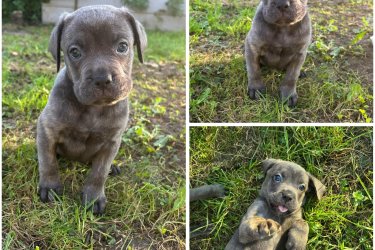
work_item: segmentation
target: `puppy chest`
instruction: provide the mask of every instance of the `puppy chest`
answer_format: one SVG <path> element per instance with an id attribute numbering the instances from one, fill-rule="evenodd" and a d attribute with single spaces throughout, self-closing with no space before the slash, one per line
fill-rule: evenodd
<path id="1" fill-rule="evenodd" d="M 57 147 L 57 153 L 72 159 L 85 159 L 102 149 L 106 144 L 111 143 L 115 139 L 112 133 L 108 133 L 97 131 L 86 131 L 70 129 L 66 129 L 60 133 L 58 140 Z"/>
<path id="2" fill-rule="evenodd" d="M 270 45 L 262 47 L 260 54 L 260 63 L 264 65 L 265 65 L 279 69 L 284 69 L 289 62 L 293 60 L 297 53 L 296 53 L 295 49 L 288 47 L 281 47 L 269 46 Z"/>

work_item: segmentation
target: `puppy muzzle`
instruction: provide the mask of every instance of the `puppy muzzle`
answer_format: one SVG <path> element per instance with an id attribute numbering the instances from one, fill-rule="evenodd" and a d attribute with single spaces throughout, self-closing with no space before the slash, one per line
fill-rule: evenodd
<path id="1" fill-rule="evenodd" d="M 276 192 L 274 193 L 269 196 L 268 201 L 269 204 L 273 210 L 276 214 L 285 216 L 293 213 L 299 209 L 300 207 L 297 200 L 296 201 L 296 196 L 292 191 L 286 190 L 282 190 L 284 191 Z"/>

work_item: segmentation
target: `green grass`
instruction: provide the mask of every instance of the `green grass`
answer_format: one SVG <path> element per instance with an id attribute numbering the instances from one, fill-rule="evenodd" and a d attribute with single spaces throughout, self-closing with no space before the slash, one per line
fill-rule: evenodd
<path id="1" fill-rule="evenodd" d="M 2 197 L 3 205 L 3 249 L 83 249 L 183 249 L 185 245 L 185 128 L 185 99 L 180 97 L 185 94 L 185 47 L 184 32 L 169 33 L 153 31 L 148 32 L 149 47 L 145 50 L 145 65 L 135 62 L 133 71 L 134 87 L 130 98 L 131 110 L 129 126 L 122 139 L 123 142 L 114 162 L 122 167 L 122 175 L 109 178 L 106 184 L 107 208 L 104 216 L 93 216 L 91 212 L 86 212 L 81 206 L 79 193 L 90 167 L 63 159 L 59 160 L 61 177 L 65 187 L 64 194 L 58 202 L 42 204 L 37 196 L 38 168 L 35 142 L 36 120 L 45 105 L 55 77 L 55 63 L 47 50 L 51 26 L 28 26 L 20 29 L 6 23 L 3 27 L 3 103 L 3 183 Z"/>
<path id="2" fill-rule="evenodd" d="M 256 101 L 250 100 L 247 95 L 247 78 L 243 53 L 245 37 L 251 27 L 252 20 L 258 1 L 249 2 L 237 0 L 228 1 L 225 5 L 222 1 L 192 0 L 190 6 L 190 122 L 371 122 L 373 102 L 372 89 L 372 43 L 370 39 L 372 32 L 372 1 L 346 1 L 339 4 L 334 1 L 323 2 L 316 0 L 309 1 L 309 7 L 313 28 L 313 41 L 308 51 L 308 55 L 302 70 L 307 74 L 307 78 L 299 79 L 297 86 L 299 98 L 297 107 L 292 109 L 280 103 L 278 87 L 285 73 L 266 68 L 262 70 L 262 76 L 267 88 L 267 95 L 263 99 Z"/>
<path id="3" fill-rule="evenodd" d="M 373 140 L 373 132 L 371 127 L 191 127 L 190 132 L 190 184 L 192 188 L 205 184 L 222 183 L 228 192 L 226 198 L 192 202 L 190 206 L 190 228 L 204 228 L 209 225 L 214 230 L 208 235 L 190 239 L 191 249 L 223 249 L 239 225 L 241 219 L 250 205 L 256 197 L 263 181 L 263 174 L 259 163 L 266 158 L 278 158 L 298 163 L 323 182 L 327 187 L 327 191 L 320 202 L 310 198 L 305 205 L 303 214 L 310 227 L 308 249 L 372 249 L 373 239 Z"/>

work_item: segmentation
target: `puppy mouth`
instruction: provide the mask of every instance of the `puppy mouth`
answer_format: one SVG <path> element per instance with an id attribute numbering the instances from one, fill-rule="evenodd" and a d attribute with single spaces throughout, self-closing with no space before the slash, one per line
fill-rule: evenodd
<path id="1" fill-rule="evenodd" d="M 284 13 L 282 13 L 280 18 L 279 19 L 275 24 L 277 25 L 284 26 L 288 25 L 292 25 L 300 21 L 302 19 L 300 18 L 294 17 L 290 17 L 290 16 Z"/>
<path id="2" fill-rule="evenodd" d="M 125 99 L 128 95 L 123 95 L 123 96 L 116 98 L 106 98 L 100 99 L 94 102 L 93 105 L 101 106 L 105 105 L 106 106 L 110 106 L 115 104 Z"/>
<path id="3" fill-rule="evenodd" d="M 115 83 L 105 88 L 101 87 L 94 86 L 89 82 L 76 82 L 74 90 L 78 101 L 86 105 L 105 106 L 110 106 L 115 104 L 123 100 L 128 97 L 132 88 L 132 83 L 131 81 L 125 84 Z"/>
<path id="4" fill-rule="evenodd" d="M 285 213 L 289 211 L 290 210 L 286 207 L 282 205 L 278 205 L 280 206 L 277 206 L 278 211 L 281 213 Z"/>
<path id="5" fill-rule="evenodd" d="M 293 211 L 284 204 L 285 205 L 281 204 L 272 204 L 271 202 L 271 207 L 274 209 L 277 214 L 287 215 L 288 214 L 292 213 Z"/>
<path id="6" fill-rule="evenodd" d="M 299 10 L 289 11 L 279 11 L 271 12 L 265 15 L 266 22 L 267 21 L 278 26 L 286 26 L 293 25 L 299 22 L 304 18 L 307 13 L 304 9 L 297 9 Z M 295 13 L 292 12 L 297 12 Z"/>
<path id="7" fill-rule="evenodd" d="M 103 98 L 105 99 L 101 99 L 94 102 L 93 105 L 108 105 L 115 104 L 117 101 L 117 99 L 109 98 Z"/>

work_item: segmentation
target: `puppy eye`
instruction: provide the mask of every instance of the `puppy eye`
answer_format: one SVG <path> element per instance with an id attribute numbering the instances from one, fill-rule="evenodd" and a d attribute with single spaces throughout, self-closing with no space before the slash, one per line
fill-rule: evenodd
<path id="1" fill-rule="evenodd" d="M 76 47 L 72 48 L 69 50 L 69 54 L 70 54 L 72 58 L 77 59 L 79 59 L 81 57 L 81 53 L 78 48 L 74 48 Z"/>
<path id="2" fill-rule="evenodd" d="M 119 53 L 123 53 L 127 52 L 128 48 L 128 44 L 125 42 L 120 42 L 118 46 L 117 51 Z"/>
<path id="3" fill-rule="evenodd" d="M 301 191 L 305 191 L 305 187 L 306 189 L 305 184 L 300 184 L 298 187 L 299 190 Z"/>
<path id="4" fill-rule="evenodd" d="M 282 177 L 280 174 L 277 174 L 273 176 L 273 180 L 278 183 L 282 181 L 283 178 Z"/>

